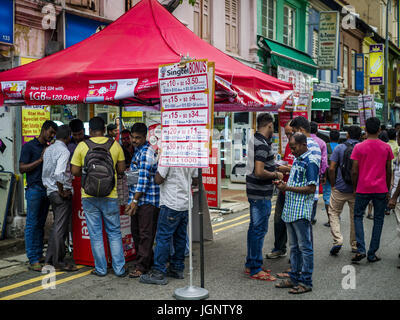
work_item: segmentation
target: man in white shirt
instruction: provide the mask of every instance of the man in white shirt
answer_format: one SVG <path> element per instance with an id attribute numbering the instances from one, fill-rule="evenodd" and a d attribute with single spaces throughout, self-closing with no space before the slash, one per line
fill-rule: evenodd
<path id="1" fill-rule="evenodd" d="M 189 189 L 193 182 L 197 184 L 197 179 L 191 179 L 197 177 L 197 169 L 170 167 L 163 167 L 159 166 L 155 178 L 155 182 L 160 185 L 160 212 L 157 227 L 156 240 L 156 245 L 154 255 L 154 264 L 152 270 L 147 274 L 141 275 L 140 282 L 148 284 L 157 284 L 164 285 L 168 283 L 165 276 L 169 276 L 178 279 L 184 279 L 183 275 L 185 254 L 189 204 L 189 200 L 192 199 L 192 194 Z M 171 239 L 173 239 L 175 252 L 170 261 L 169 269 L 167 271 L 167 263 L 170 257 L 170 247 Z"/>
<path id="2" fill-rule="evenodd" d="M 69 271 L 77 271 L 76 266 L 70 265 L 64 262 L 65 252 L 65 240 L 68 233 L 68 225 L 70 217 L 72 213 L 72 177 L 70 167 L 70 153 L 67 146 L 71 138 L 71 130 L 68 125 L 64 125 L 57 128 L 56 139 L 55 143 L 48 147 L 44 153 L 43 158 L 43 165 L 42 180 L 51 204 L 54 216 L 54 222 L 50 234 L 47 252 L 45 260 L 46 264 L 54 266 L 56 270 Z"/>

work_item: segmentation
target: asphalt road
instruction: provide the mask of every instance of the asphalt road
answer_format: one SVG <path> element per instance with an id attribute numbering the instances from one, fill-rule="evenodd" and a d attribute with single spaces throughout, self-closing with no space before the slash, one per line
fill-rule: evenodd
<path id="1" fill-rule="evenodd" d="M 336 300 L 385 300 L 400 299 L 400 271 L 397 267 L 400 263 L 399 255 L 400 249 L 400 241 L 396 233 L 396 224 L 394 215 L 386 216 L 381 241 L 380 249 L 377 254 L 382 260 L 376 263 L 368 263 L 365 258 L 359 265 L 352 265 L 350 261 L 352 255 L 349 243 L 349 212 L 346 206 L 342 215 L 342 232 L 346 242 L 337 257 L 333 257 L 328 254 L 332 244 L 330 229 L 322 225 L 328 221 L 320 198 L 317 216 L 318 221 L 314 227 L 314 242 L 315 248 L 314 257 L 313 292 L 295 296 L 288 294 L 288 289 L 276 289 L 273 282 L 268 282 L 251 279 L 243 273 L 246 254 L 246 241 L 249 215 L 248 211 L 224 216 L 224 220 L 214 223 L 214 241 L 205 243 L 205 287 L 209 292 L 210 299 L 221 300 L 305 300 L 309 299 Z M 140 283 L 138 279 L 118 278 L 111 271 L 104 279 L 89 274 L 92 268 L 82 267 L 78 272 L 57 274 L 55 289 L 43 289 L 41 273 L 29 271 L 0 280 L 0 300 L 98 300 L 102 299 L 119 300 L 174 300 L 173 295 L 175 289 L 187 286 L 189 282 L 188 269 L 188 258 L 186 261 L 185 280 L 170 279 L 166 286 L 147 285 Z M 264 265 L 271 269 L 273 273 L 280 272 L 289 267 L 288 257 L 275 260 L 265 260 Z M 199 244 L 194 243 L 194 285 L 200 286 L 199 257 Z M 271 250 L 273 243 L 273 217 L 271 214 L 269 230 L 264 243 L 264 255 Z M 364 219 L 366 242 L 368 245 L 372 228 L 372 220 Z M 353 281 L 348 279 L 354 274 Z"/>

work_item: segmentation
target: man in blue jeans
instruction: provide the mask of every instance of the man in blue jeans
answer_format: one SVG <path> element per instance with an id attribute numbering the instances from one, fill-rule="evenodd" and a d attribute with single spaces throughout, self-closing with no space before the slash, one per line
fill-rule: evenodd
<path id="1" fill-rule="evenodd" d="M 384 221 L 385 212 L 390 194 L 389 193 L 391 184 L 393 152 L 390 145 L 378 139 L 380 131 L 380 120 L 376 117 L 371 117 L 366 120 L 366 125 L 367 139 L 364 141 L 355 145 L 351 155 L 352 165 L 352 176 L 353 188 L 356 192 L 354 211 L 354 222 L 358 253 L 352 259 L 352 263 L 357 263 L 366 257 L 369 262 L 376 262 L 382 260 L 375 253 L 379 249 L 380 239 Z M 366 255 L 364 236 L 363 218 L 366 207 L 372 199 L 374 210 L 374 222 L 369 250 Z"/>
<path id="2" fill-rule="evenodd" d="M 288 293 L 295 294 L 300 294 L 312 291 L 313 255 L 313 247 L 311 239 L 311 223 L 315 189 L 318 185 L 319 181 L 319 164 L 315 158 L 307 148 L 307 136 L 301 133 L 295 133 L 290 139 L 289 143 L 293 154 L 296 158 L 293 164 L 287 184 L 282 181 L 277 182 L 278 189 L 285 192 L 286 198 L 282 219 L 286 222 L 290 243 L 290 255 L 291 271 L 289 271 L 290 279 L 285 279 L 276 285 L 277 288 L 292 288 Z"/>
<path id="3" fill-rule="evenodd" d="M 186 243 L 189 205 L 192 195 L 188 187 L 192 185 L 192 178 L 197 178 L 197 169 L 159 166 L 156 174 L 155 181 L 160 187 L 160 212 L 157 225 L 156 244 L 154 255 L 154 263 L 151 272 L 140 276 L 140 282 L 148 284 L 157 284 L 164 285 L 168 283 L 166 276 L 172 277 L 178 279 L 184 279 L 184 274 L 183 276 Z M 171 239 L 173 239 L 174 253 L 170 260 Z M 170 259 L 169 270 L 167 268 L 167 261 Z"/>
<path id="4" fill-rule="evenodd" d="M 86 194 L 82 187 L 82 205 L 85 215 L 90 238 L 91 247 L 95 264 L 95 268 L 91 274 L 102 277 L 107 275 L 107 262 L 104 249 L 103 232 L 103 220 L 108 239 L 112 258 L 112 265 L 115 275 L 119 277 L 124 277 L 128 274 L 125 268 L 125 261 L 120 223 L 120 209 L 118 201 L 117 188 L 116 182 L 110 194 L 104 197 L 94 197 Z M 119 143 L 110 138 L 104 137 L 105 125 L 103 118 L 95 117 L 89 121 L 90 139 L 79 143 L 75 151 L 71 161 L 71 171 L 74 176 L 82 176 L 82 169 L 85 165 L 85 159 L 89 150 L 89 146 L 96 146 L 96 148 L 108 148 L 104 146 L 110 146 L 108 150 L 112 158 L 115 174 L 115 182 L 117 181 L 117 174 L 122 175 L 125 170 L 125 162 L 124 153 Z"/>
<path id="5" fill-rule="evenodd" d="M 246 191 L 250 207 L 250 222 L 247 237 L 247 256 L 245 266 L 245 273 L 249 275 L 253 279 L 268 281 L 272 281 L 277 280 L 269 274 L 269 271 L 262 268 L 263 260 L 262 252 L 265 236 L 268 230 L 268 221 L 271 211 L 271 200 L 273 192 L 273 186 L 272 181 L 275 179 L 283 180 L 283 174 L 277 171 L 271 146 L 274 124 L 272 116 L 268 113 L 263 113 L 258 115 L 257 120 L 257 131 L 249 142 L 249 151 L 246 169 Z"/>
<path id="6" fill-rule="evenodd" d="M 50 203 L 46 193 L 46 189 L 43 184 L 42 179 L 43 159 L 43 155 L 46 148 L 56 135 L 57 126 L 53 121 L 47 120 L 42 126 L 40 136 L 23 145 L 20 157 L 19 170 L 21 174 L 26 173 L 27 186 L 25 195 L 27 202 L 27 214 L 25 230 L 25 241 L 26 253 L 29 260 L 31 270 L 40 272 L 42 268 L 41 262 L 44 262 L 43 251 L 43 245 L 44 227 L 46 220 Z"/>

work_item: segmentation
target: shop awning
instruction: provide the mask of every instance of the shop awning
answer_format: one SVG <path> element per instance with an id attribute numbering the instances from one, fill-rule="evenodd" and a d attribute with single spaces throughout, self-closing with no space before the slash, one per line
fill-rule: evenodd
<path id="1" fill-rule="evenodd" d="M 207 59 L 215 63 L 216 82 L 215 111 L 271 111 L 285 105 L 293 89 L 292 84 L 285 82 L 245 65 L 222 52 L 197 36 L 170 13 L 156 0 L 142 0 L 125 14 L 101 31 L 78 43 L 52 55 L 26 65 L 0 73 L 0 105 L 50 105 L 86 103 L 126 106 L 142 106 L 137 110 L 159 109 L 158 71 L 159 65 L 179 62 L 182 56 L 188 55 L 196 59 Z"/>
<path id="2" fill-rule="evenodd" d="M 269 53 L 271 58 L 270 61 L 271 65 L 275 67 L 280 66 L 291 69 L 293 69 L 315 76 L 318 67 L 313 60 L 309 55 L 301 51 L 268 39 L 258 36 L 258 46 Z"/>

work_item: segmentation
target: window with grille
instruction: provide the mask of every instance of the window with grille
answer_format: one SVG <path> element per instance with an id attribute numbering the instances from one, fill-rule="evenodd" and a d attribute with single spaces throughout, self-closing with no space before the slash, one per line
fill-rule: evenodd
<path id="1" fill-rule="evenodd" d="M 343 80 L 344 88 L 347 89 L 348 87 L 348 48 L 347 46 L 343 46 L 343 76 L 344 82 Z"/>
<path id="2" fill-rule="evenodd" d="M 295 9 L 292 9 L 294 8 L 288 6 L 284 6 L 284 18 L 283 39 L 283 43 L 287 45 L 293 47 L 295 46 Z"/>
<path id="3" fill-rule="evenodd" d="M 234 53 L 239 53 L 238 41 L 239 37 L 238 25 L 239 21 L 239 0 L 225 0 L 225 25 L 226 47 L 226 51 Z"/>
<path id="4" fill-rule="evenodd" d="M 94 11 L 99 8 L 99 0 L 66 0 L 66 4 L 69 5 L 77 7 L 86 8 Z"/>
<path id="5" fill-rule="evenodd" d="M 267 38 L 275 40 L 275 0 L 263 0 L 262 3 L 261 21 L 262 27 L 262 35 Z"/>
<path id="6" fill-rule="evenodd" d="M 212 41 L 211 40 L 211 35 L 210 28 L 211 24 L 210 11 L 210 6 L 211 0 L 197 0 L 194 9 L 194 28 L 193 32 L 198 36 L 208 42 Z"/>

